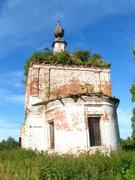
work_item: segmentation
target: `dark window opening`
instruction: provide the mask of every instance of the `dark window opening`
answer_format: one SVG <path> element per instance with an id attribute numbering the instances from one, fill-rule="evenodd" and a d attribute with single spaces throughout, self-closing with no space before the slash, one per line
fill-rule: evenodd
<path id="1" fill-rule="evenodd" d="M 89 132 L 90 146 L 100 146 L 101 145 L 101 141 L 100 126 L 100 117 L 88 117 L 88 124 Z"/>
<path id="2" fill-rule="evenodd" d="M 49 137 L 50 145 L 50 149 L 54 149 L 55 144 L 54 141 L 54 122 L 52 121 L 50 122 L 49 123 Z"/>

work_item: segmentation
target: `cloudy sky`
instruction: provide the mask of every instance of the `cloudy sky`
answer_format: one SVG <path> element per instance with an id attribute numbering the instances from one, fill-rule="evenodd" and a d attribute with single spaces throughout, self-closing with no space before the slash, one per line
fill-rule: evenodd
<path id="1" fill-rule="evenodd" d="M 111 75 L 113 90 L 113 95 L 119 98 L 121 102 L 118 109 L 118 115 L 121 137 L 124 138 L 131 135 L 131 124 L 130 120 L 133 106 L 129 90 L 132 82 L 133 77 L 135 77 L 135 65 L 133 65 L 133 58 L 131 50 L 135 45 L 135 0 L 76 0 L 78 1 L 69 0 L 0 0 L 0 140 L 4 139 L 11 136 L 18 140 L 19 134 L 19 129 L 24 120 L 24 88 L 22 82 L 24 78 L 23 75 L 23 68 L 25 61 L 31 54 L 34 50 L 41 50 L 47 47 L 51 47 L 54 38 L 53 33 L 57 20 L 61 20 L 61 23 L 66 32 L 65 39 L 68 43 L 68 50 L 71 51 L 77 49 L 92 49 L 96 52 L 101 54 L 103 58 L 112 64 L 111 69 Z"/>

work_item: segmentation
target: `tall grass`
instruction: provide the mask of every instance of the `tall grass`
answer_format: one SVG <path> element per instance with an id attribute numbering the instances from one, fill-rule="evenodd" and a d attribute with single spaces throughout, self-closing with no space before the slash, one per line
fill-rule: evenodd
<path id="1" fill-rule="evenodd" d="M 81 155 L 77 157 L 70 155 L 62 155 L 64 156 L 56 155 L 49 155 L 37 152 L 34 152 L 30 150 L 26 150 L 18 148 L 13 149 L 6 149 L 0 150 L 0 180 L 135 180 L 135 152 L 133 151 L 126 152 L 122 151 L 116 153 L 112 153 L 108 156 L 109 155 L 104 155 L 98 152 L 92 155 L 81 154 Z"/>

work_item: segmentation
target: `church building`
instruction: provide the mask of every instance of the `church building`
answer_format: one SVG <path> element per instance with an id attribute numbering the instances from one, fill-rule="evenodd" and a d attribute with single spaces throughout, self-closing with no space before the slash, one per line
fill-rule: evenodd
<path id="1" fill-rule="evenodd" d="M 37 150 L 42 151 L 61 154 L 66 153 L 95 152 L 97 149 L 103 152 L 109 152 L 113 150 L 117 150 L 119 141 L 119 132 L 117 116 L 117 108 L 120 100 L 112 96 L 111 82 L 110 77 L 110 67 L 89 66 L 81 65 L 80 66 L 74 65 L 66 65 L 51 63 L 41 63 L 35 60 L 28 69 L 28 73 L 26 81 L 25 104 L 25 119 L 24 123 L 21 127 L 21 144 L 22 148 Z M 58 23 L 54 33 L 55 39 L 52 45 L 54 54 L 65 52 L 67 44 L 64 40 L 64 31 L 58 21 Z"/>

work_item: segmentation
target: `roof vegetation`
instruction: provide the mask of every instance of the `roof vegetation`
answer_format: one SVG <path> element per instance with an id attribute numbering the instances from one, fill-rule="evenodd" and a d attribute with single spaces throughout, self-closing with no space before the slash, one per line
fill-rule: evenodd
<path id="1" fill-rule="evenodd" d="M 39 62 L 37 63 L 42 63 L 55 65 L 59 64 L 64 65 L 74 65 L 79 66 L 92 67 L 109 68 L 110 66 L 110 64 L 109 64 L 102 59 L 101 55 L 94 53 L 90 50 L 78 50 L 71 53 L 67 52 L 62 52 L 54 54 L 53 53 L 49 48 L 47 48 L 43 51 L 37 51 L 33 52 L 32 56 L 27 59 L 24 68 L 24 75 L 27 76 L 28 72 L 28 68 L 34 63 Z"/>

